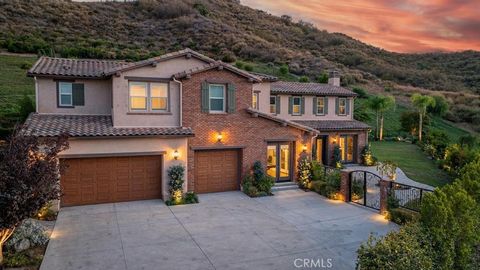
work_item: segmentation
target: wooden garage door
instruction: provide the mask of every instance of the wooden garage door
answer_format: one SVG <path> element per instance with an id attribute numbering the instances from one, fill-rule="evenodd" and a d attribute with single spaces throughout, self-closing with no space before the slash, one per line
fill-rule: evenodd
<path id="1" fill-rule="evenodd" d="M 63 195 L 61 201 L 63 206 L 81 205 L 103 203 L 150 199 L 161 198 L 161 172 L 162 156 L 135 156 L 133 157 L 112 157 L 90 158 L 63 159 L 62 161 L 68 165 L 66 171 L 61 178 L 61 183 Z"/>
<path id="2" fill-rule="evenodd" d="M 199 193 L 218 192 L 235 190 L 239 190 L 239 152 L 236 150 L 216 150 L 212 151 L 195 151 L 195 192 Z"/>

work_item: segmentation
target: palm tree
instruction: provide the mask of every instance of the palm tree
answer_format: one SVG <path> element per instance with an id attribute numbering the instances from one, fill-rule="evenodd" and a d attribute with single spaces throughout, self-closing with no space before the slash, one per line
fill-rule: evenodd
<path id="1" fill-rule="evenodd" d="M 416 93 L 412 95 L 411 100 L 414 107 L 416 107 L 419 113 L 419 127 L 418 134 L 420 143 L 422 140 L 423 118 L 426 113 L 428 107 L 433 106 L 435 106 L 435 100 L 433 97 Z"/>
<path id="2" fill-rule="evenodd" d="M 383 136 L 384 116 L 384 112 L 391 108 L 395 105 L 395 98 L 392 96 L 387 96 L 379 95 L 372 98 L 371 98 L 368 104 L 370 109 L 372 109 L 376 114 L 376 130 L 375 137 L 380 140 L 383 140 Z"/>

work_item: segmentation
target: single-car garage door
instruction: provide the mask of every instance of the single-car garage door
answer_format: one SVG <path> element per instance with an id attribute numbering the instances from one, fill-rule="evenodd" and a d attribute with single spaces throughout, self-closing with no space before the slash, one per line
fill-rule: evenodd
<path id="1" fill-rule="evenodd" d="M 68 166 L 60 181 L 62 189 L 63 195 L 61 199 L 61 205 L 66 206 L 80 205 L 138 200 L 161 198 L 161 184 L 162 156 L 157 155 L 155 156 L 108 157 L 92 158 L 83 158 L 61 159 Z"/>
<path id="2" fill-rule="evenodd" d="M 238 190 L 240 185 L 239 182 L 239 150 L 209 150 L 207 151 L 195 151 L 195 171 L 194 188 L 196 193 L 220 192 L 225 191 Z"/>

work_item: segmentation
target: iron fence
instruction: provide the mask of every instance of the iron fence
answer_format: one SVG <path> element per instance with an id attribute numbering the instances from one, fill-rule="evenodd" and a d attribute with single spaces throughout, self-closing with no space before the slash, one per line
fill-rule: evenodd
<path id="1" fill-rule="evenodd" d="M 413 211 L 420 212 L 421 204 L 425 194 L 428 193 L 433 192 L 433 190 L 426 189 L 409 185 L 394 182 L 390 182 L 389 187 L 389 195 L 396 199 L 400 207 L 408 209 Z"/>

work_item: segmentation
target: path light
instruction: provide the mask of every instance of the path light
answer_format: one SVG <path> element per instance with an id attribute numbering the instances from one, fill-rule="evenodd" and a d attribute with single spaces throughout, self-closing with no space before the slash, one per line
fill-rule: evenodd
<path id="1" fill-rule="evenodd" d="M 217 141 L 220 142 L 222 141 L 223 137 L 221 133 L 218 133 L 217 136 Z"/>
<path id="2" fill-rule="evenodd" d="M 176 160 L 178 160 L 180 154 L 179 154 L 178 150 L 175 150 L 173 153 L 173 158 Z"/>

